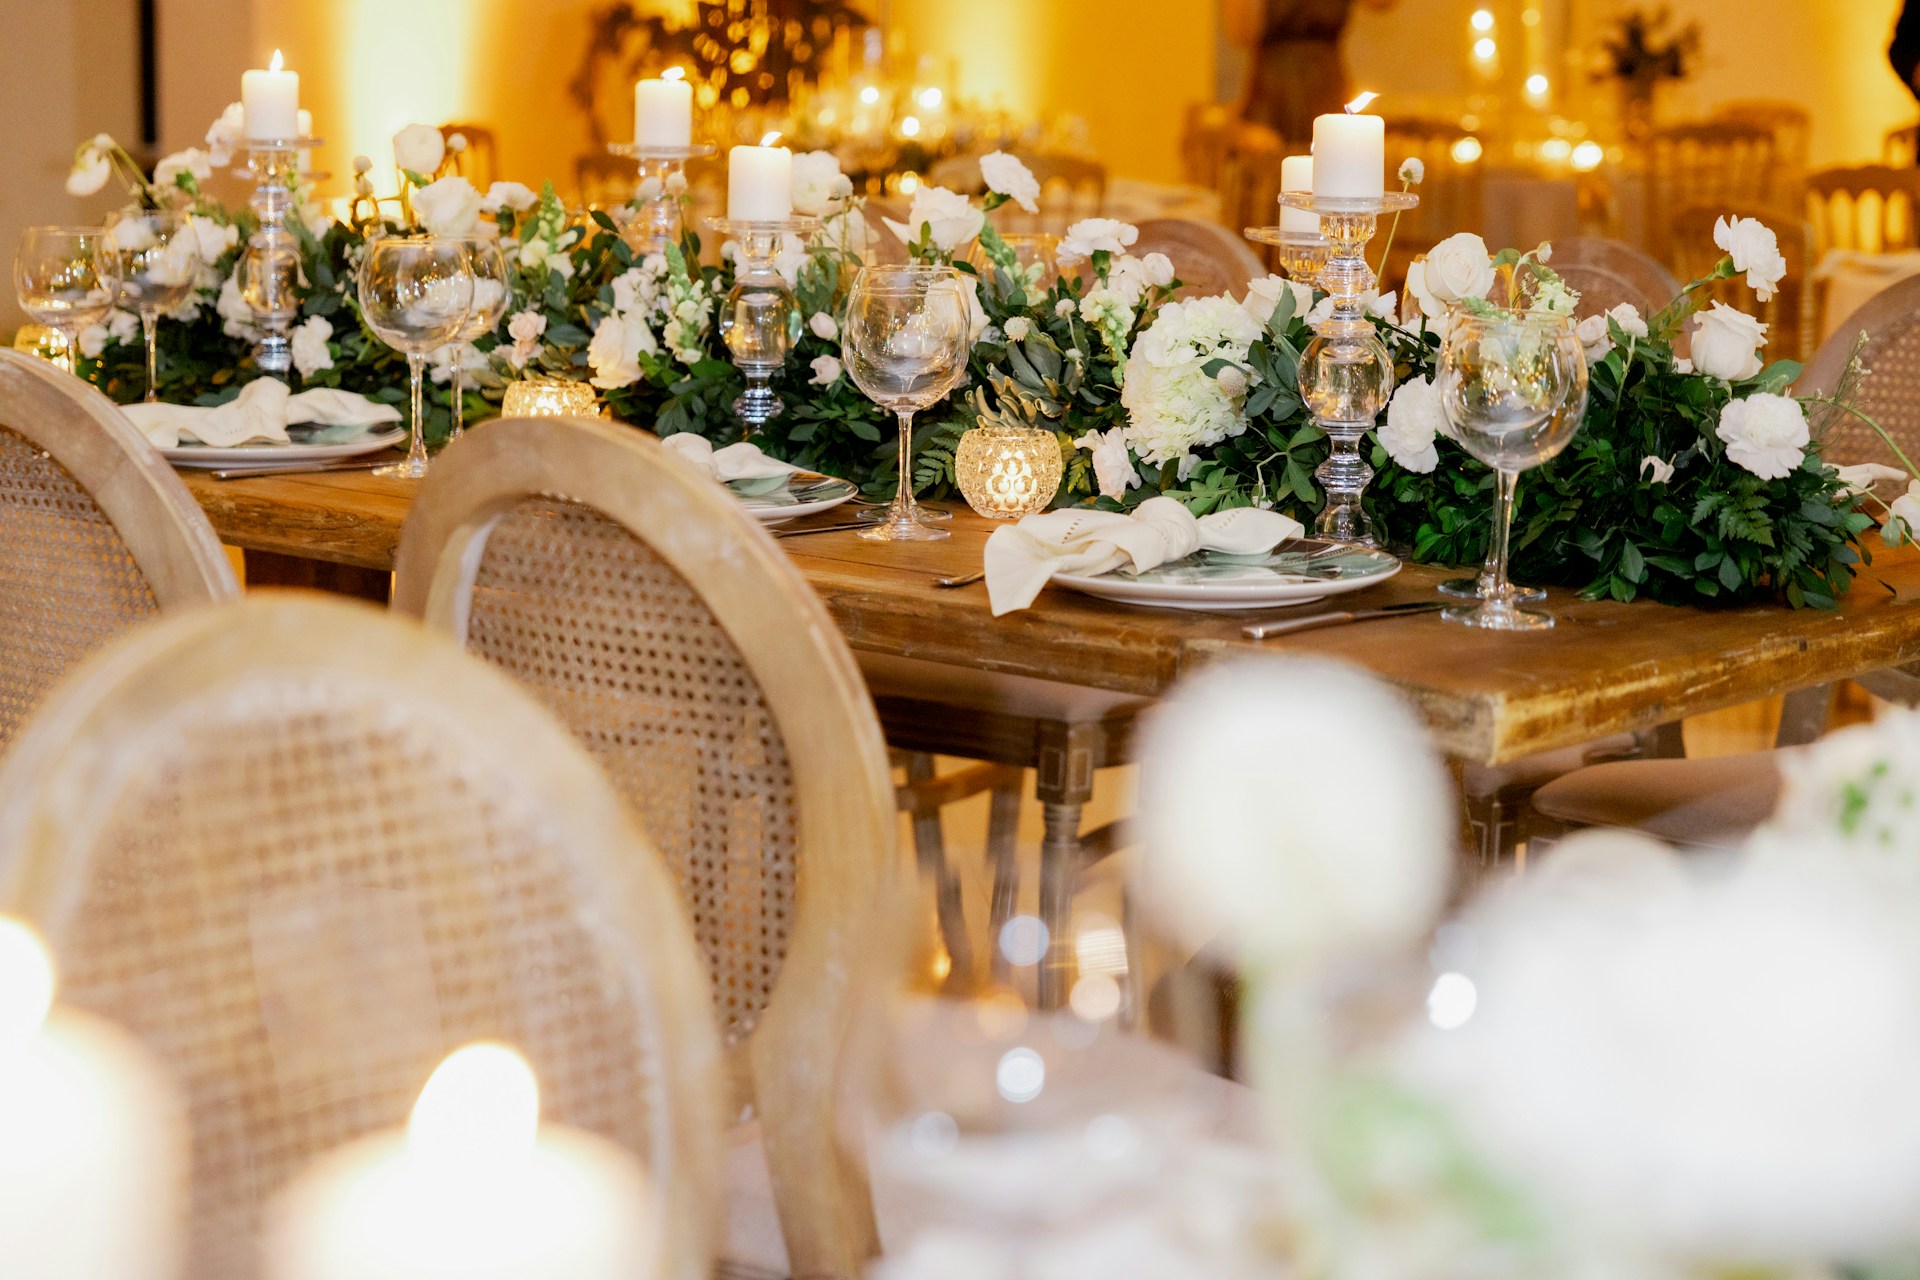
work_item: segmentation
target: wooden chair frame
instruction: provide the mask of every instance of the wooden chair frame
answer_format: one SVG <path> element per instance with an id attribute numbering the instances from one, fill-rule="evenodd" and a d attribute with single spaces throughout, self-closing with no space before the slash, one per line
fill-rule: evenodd
<path id="1" fill-rule="evenodd" d="M 686 466 L 650 436 L 599 419 L 501 419 L 466 437 L 438 458 L 406 521 L 396 560 L 394 608 L 465 643 L 473 585 L 493 526 L 522 501 L 544 497 L 582 504 L 629 530 L 696 589 L 753 673 L 787 747 L 795 784 L 800 835 L 793 929 L 782 971 L 754 1030 L 731 1051 L 736 1100 L 758 1104 L 775 1197 L 794 1275 L 857 1275 L 878 1247 L 865 1169 L 835 1142 L 830 1103 L 850 993 L 872 907 L 896 856 L 895 802 L 888 757 L 860 672 L 828 613 L 790 561 L 724 489 Z"/>
<path id="2" fill-rule="evenodd" d="M 1180 297 L 1205 296 L 1225 291 L 1242 296 L 1250 282 L 1267 274 L 1262 262 L 1243 237 L 1216 223 L 1180 218 L 1164 218 L 1144 220 L 1139 227 L 1139 239 L 1131 251 L 1140 258 L 1151 252 L 1165 253 L 1173 262 L 1177 276 L 1192 281 L 1181 289 Z"/>
<path id="3" fill-rule="evenodd" d="M 708 1280 L 722 1199 L 720 1051 L 697 948 L 664 862 L 634 825 L 594 761 L 537 702 L 489 665 L 456 652 L 443 638 L 365 605 L 311 593 L 265 592 L 235 604 L 167 618 L 90 658 L 40 710 L 0 771 L 0 907 L 38 923 L 56 951 L 85 891 L 88 867 L 73 851 L 89 849 L 113 797 L 153 765 L 152 757 L 127 745 L 146 742 L 185 707 L 266 672 L 284 672 L 293 680 L 328 671 L 392 690 L 397 701 L 430 706 L 460 735 L 459 747 L 538 798 L 557 847 L 568 849 L 610 893 L 594 904 L 647 958 L 639 979 L 660 1017 L 661 1079 L 670 1105 L 647 1169 L 662 1198 L 662 1275 L 678 1280 Z"/>

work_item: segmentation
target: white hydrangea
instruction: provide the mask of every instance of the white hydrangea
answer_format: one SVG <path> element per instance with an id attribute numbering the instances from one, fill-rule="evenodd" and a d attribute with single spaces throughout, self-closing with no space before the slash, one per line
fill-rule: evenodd
<path id="1" fill-rule="evenodd" d="M 1259 338 L 1262 327 L 1232 297 L 1213 297 L 1167 304 L 1130 352 L 1122 401 L 1128 412 L 1127 439 L 1141 459 L 1149 464 L 1186 463 L 1194 450 L 1243 433 L 1248 428 L 1241 398 L 1232 396 L 1204 366 L 1216 358 L 1243 367 L 1251 344 Z"/>

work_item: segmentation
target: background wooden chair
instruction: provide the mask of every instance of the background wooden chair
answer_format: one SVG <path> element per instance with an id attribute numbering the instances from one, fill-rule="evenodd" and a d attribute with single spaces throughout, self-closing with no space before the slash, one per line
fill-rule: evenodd
<path id="1" fill-rule="evenodd" d="M 1426 175 L 1414 190 L 1421 203 L 1401 217 L 1392 245 L 1392 259 L 1381 273 L 1384 289 L 1399 288 L 1409 264 L 1444 239 L 1463 230 L 1483 231 L 1481 190 L 1483 166 L 1478 160 L 1466 163 L 1456 158 L 1455 148 L 1471 135 L 1457 121 L 1419 118 L 1393 118 L 1385 123 L 1385 148 L 1388 190 L 1400 189 L 1397 173 L 1406 159 L 1419 159 Z M 1368 255 L 1375 260 L 1383 246 L 1388 231 L 1384 220 Z"/>
<path id="2" fill-rule="evenodd" d="M 1688 275 L 1676 253 L 1688 248 L 1684 235 L 1666 216 L 1669 212 L 1695 206 L 1718 207 L 1723 214 L 1731 207 L 1769 207 L 1777 158 L 1773 130 L 1764 125 L 1731 121 L 1708 121 L 1657 129 L 1647 141 L 1648 190 L 1647 194 L 1649 251 L 1672 266 L 1682 278 Z"/>
<path id="3" fill-rule="evenodd" d="M 588 419 L 503 419 L 449 447 L 419 490 L 397 553 L 394 604 L 511 674 L 556 712 L 599 762 L 676 874 L 710 973 L 733 1075 L 735 1112 L 756 1107 L 789 1261 L 796 1275 L 858 1275 L 876 1245 L 864 1171 L 839 1153 L 831 1127 L 831 1087 L 846 1017 L 848 988 L 878 888 L 895 858 L 894 796 L 885 748 L 858 671 L 832 620 L 786 556 L 727 491 L 633 429 Z"/>
<path id="4" fill-rule="evenodd" d="M 1555 240 L 1550 266 L 1571 287 L 1582 295 L 1578 313 L 1581 317 L 1604 313 L 1621 304 L 1633 305 L 1644 317 L 1650 317 L 1675 300 L 1682 286 L 1664 266 L 1650 256 L 1625 243 L 1601 237 L 1582 237 Z"/>
<path id="5" fill-rule="evenodd" d="M 1277 132 L 1263 125 L 1240 122 L 1228 130 L 1215 187 L 1220 196 L 1221 220 L 1230 230 L 1276 225 L 1279 213 L 1278 200 L 1282 185 L 1282 161 L 1288 153 L 1287 145 Z"/>
<path id="6" fill-rule="evenodd" d="M 1226 158 L 1227 142 L 1237 121 L 1235 110 L 1224 103 L 1193 103 L 1188 106 L 1180 145 L 1183 177 L 1188 184 L 1218 191 Z"/>
<path id="7" fill-rule="evenodd" d="M 1155 251 L 1167 255 L 1184 286 L 1178 291 L 1178 297 L 1202 297 L 1230 293 L 1241 297 L 1250 281 L 1266 274 L 1263 264 L 1241 235 L 1215 223 L 1176 218 L 1146 220 L 1139 225 L 1139 238 L 1131 252 L 1142 257 Z"/>
<path id="8" fill-rule="evenodd" d="M 0 753 L 51 686 L 85 655 L 162 611 L 237 597 L 239 590 L 232 568 L 205 515 L 169 467 L 121 412 L 92 386 L 38 359 L 0 349 Z"/>
<path id="9" fill-rule="evenodd" d="M 1774 230 L 1788 270 L 1770 300 L 1760 303 L 1742 276 L 1716 283 L 1702 292 L 1705 299 L 1722 301 L 1750 314 L 1769 326 L 1766 360 L 1804 360 L 1816 343 L 1815 293 L 1810 280 L 1812 261 L 1812 229 L 1791 212 L 1725 202 L 1683 208 L 1669 218 L 1673 238 L 1670 258 L 1681 281 L 1698 280 L 1709 273 L 1725 254 L 1712 239 L 1716 222 L 1723 217 L 1748 217 L 1760 220 Z"/>
<path id="10" fill-rule="evenodd" d="M 1835 250 L 1877 253 L 1899 252 L 1920 246 L 1920 169 L 1879 166 L 1860 166 L 1823 170 L 1810 176 L 1806 182 L 1805 215 L 1814 230 L 1815 253 L 1822 255 Z"/>
<path id="11" fill-rule="evenodd" d="M 194 1145 L 190 1274 L 216 1280 L 256 1276 L 255 1237 L 262 1207 L 307 1161 L 363 1134 L 402 1124 L 434 1065 L 454 1048 L 480 1038 L 515 1044 L 538 1071 L 544 1114 L 620 1142 L 644 1161 L 656 1191 L 662 1276 L 706 1280 L 719 1201 L 720 1057 L 693 938 L 665 867 L 586 754 L 530 696 L 441 637 L 367 607 L 309 594 L 270 593 L 154 623 L 98 655 L 44 704 L 0 770 L 0 907 L 35 921 L 58 956 L 63 997 L 136 1033 L 172 1071 L 187 1101 Z"/>
<path id="12" fill-rule="evenodd" d="M 1769 189 L 1763 202 L 1782 207 L 1793 207 L 1798 203 L 1808 171 L 1812 122 L 1810 112 L 1802 104 L 1776 99 L 1747 99 L 1721 103 L 1712 116 L 1718 121 L 1764 128 L 1772 134 L 1775 160 Z"/>
<path id="13" fill-rule="evenodd" d="M 464 123 L 450 123 L 440 126 L 443 140 L 449 142 L 457 134 L 465 138 L 467 146 L 456 161 L 457 171 L 468 178 L 482 194 L 498 178 L 498 148 L 495 132 L 487 126 Z"/>

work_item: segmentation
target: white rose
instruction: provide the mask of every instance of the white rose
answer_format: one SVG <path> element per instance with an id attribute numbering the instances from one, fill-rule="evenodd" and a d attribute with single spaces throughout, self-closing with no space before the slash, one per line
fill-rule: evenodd
<path id="1" fill-rule="evenodd" d="M 1304 324 L 1316 329 L 1331 319 L 1334 313 L 1335 301 L 1332 296 L 1321 298 L 1303 317 Z"/>
<path id="2" fill-rule="evenodd" d="M 826 214 L 835 200 L 842 176 L 839 158 L 832 152 L 821 150 L 795 154 L 791 163 L 791 203 L 795 212 L 807 216 L 818 217 Z"/>
<path id="3" fill-rule="evenodd" d="M 818 338 L 825 341 L 831 341 L 838 337 L 838 325 L 830 314 L 823 312 L 816 312 L 809 320 L 808 324 L 811 332 Z"/>
<path id="4" fill-rule="evenodd" d="M 1764 479 L 1782 479 L 1802 464 L 1809 441 L 1808 423 L 1802 406 L 1791 397 L 1762 393 L 1731 401 L 1723 410 L 1715 432 L 1725 444 L 1728 459 Z"/>
<path id="5" fill-rule="evenodd" d="M 482 201 L 482 211 L 490 215 L 497 214 L 503 207 L 517 212 L 524 212 L 536 203 L 537 197 L 531 189 L 517 182 L 498 181 L 491 184 Z"/>
<path id="6" fill-rule="evenodd" d="M 257 318 L 254 312 L 241 295 L 237 274 L 229 271 L 222 284 L 216 302 L 216 311 L 223 321 L 222 331 L 227 336 L 252 341 L 258 339 L 259 333 L 254 323 Z"/>
<path id="7" fill-rule="evenodd" d="M 642 373 L 636 360 L 639 353 L 656 354 L 658 345 L 651 331 L 639 315 L 607 315 L 596 327 L 589 344 L 588 359 L 593 370 L 592 385 L 605 389 L 619 389 L 639 380 Z"/>
<path id="8" fill-rule="evenodd" d="M 1171 285 L 1176 276 L 1175 268 L 1167 255 L 1157 252 L 1147 253 L 1141 262 L 1145 277 L 1149 284 L 1157 288 L 1165 288 Z"/>
<path id="9" fill-rule="evenodd" d="M 1310 287 L 1275 274 L 1250 282 L 1241 305 L 1263 330 L 1268 326 L 1278 306 L 1281 297 L 1291 292 L 1293 300 L 1292 317 L 1304 318 L 1313 308 L 1312 291 Z"/>
<path id="10" fill-rule="evenodd" d="M 66 181 L 66 189 L 69 195 L 77 197 L 89 196 L 98 193 L 105 185 L 111 174 L 111 161 L 106 153 L 89 144 L 80 150 Z"/>
<path id="11" fill-rule="evenodd" d="M 1759 352 L 1765 345 L 1768 326 L 1745 314 L 1716 301 L 1709 310 L 1695 317 L 1692 341 L 1692 365 L 1699 373 L 1731 382 L 1749 379 L 1758 375 L 1764 366 Z"/>
<path id="12" fill-rule="evenodd" d="M 1607 316 L 1603 314 L 1590 316 L 1580 321 L 1575 327 L 1575 335 L 1582 343 L 1586 360 L 1589 365 L 1595 364 L 1605 359 L 1613 348 L 1609 332 Z"/>
<path id="13" fill-rule="evenodd" d="M 1424 329 L 1445 338 L 1451 323 L 1449 305 L 1435 294 L 1428 284 L 1428 269 L 1425 261 L 1416 261 L 1407 267 L 1406 288 L 1408 299 L 1401 326 L 1416 335 Z"/>
<path id="14" fill-rule="evenodd" d="M 544 333 L 549 323 L 543 314 L 529 309 L 517 312 L 508 320 L 508 334 L 515 344 L 536 342 Z"/>
<path id="15" fill-rule="evenodd" d="M 1641 459 L 1640 466 L 1640 475 L 1645 480 L 1651 472 L 1651 482 L 1657 484 L 1668 484 L 1675 473 L 1675 468 L 1669 461 L 1649 454 Z"/>
<path id="16" fill-rule="evenodd" d="M 966 197 L 941 187 L 920 187 L 915 191 L 905 226 L 888 218 L 885 223 L 903 243 L 914 244 L 925 234 L 930 235 L 933 245 L 941 252 L 950 254 L 975 239 L 984 225 L 986 215 Z"/>
<path id="17" fill-rule="evenodd" d="M 210 266 L 216 263 L 225 251 L 238 243 L 238 228 L 232 224 L 222 224 L 211 218 L 195 214 L 188 217 L 186 227 L 201 261 Z"/>
<path id="18" fill-rule="evenodd" d="M 1026 317 L 1016 316 L 1008 319 L 1005 330 L 1005 335 L 1008 340 L 1014 342 L 1025 341 L 1031 332 L 1031 323 Z"/>
<path id="19" fill-rule="evenodd" d="M 205 137 L 210 164 L 217 166 L 229 163 L 235 148 L 244 140 L 245 113 L 243 104 L 238 101 L 229 104 L 210 126 Z"/>
<path id="20" fill-rule="evenodd" d="M 291 356 L 297 370 L 302 378 L 310 377 L 316 372 L 335 367 L 328 343 L 334 328 L 326 318 L 317 316 L 310 318 L 294 329 L 291 335 Z"/>
<path id="21" fill-rule="evenodd" d="M 161 187 L 176 187 L 181 174 L 190 174 L 199 184 L 209 181 L 212 175 L 212 164 L 207 152 L 197 148 L 189 148 L 166 156 L 157 163 L 154 173 L 154 182 Z"/>
<path id="22" fill-rule="evenodd" d="M 1759 301 L 1767 301 L 1773 296 L 1776 286 L 1786 273 L 1787 264 L 1779 248 L 1776 233 L 1756 219 L 1736 217 L 1717 219 L 1714 231 L 1714 243 L 1731 257 L 1736 270 L 1745 272 L 1748 285 L 1753 289 Z"/>
<path id="23" fill-rule="evenodd" d="M 1058 249 L 1055 263 L 1062 268 L 1090 259 L 1094 252 L 1103 252 L 1116 256 L 1124 254 L 1138 239 L 1137 227 L 1109 218 L 1089 218 L 1070 226 Z"/>
<path id="24" fill-rule="evenodd" d="M 1483 238 L 1473 233 L 1459 233 L 1440 242 L 1425 255 L 1423 278 L 1425 290 L 1439 302 L 1450 305 L 1469 298 L 1484 298 L 1493 287 L 1497 276 Z"/>
<path id="25" fill-rule="evenodd" d="M 421 124 L 409 124 L 393 136 L 392 142 L 396 165 L 429 179 L 445 159 L 445 143 L 438 128 Z"/>
<path id="26" fill-rule="evenodd" d="M 813 375 L 810 381 L 812 385 L 829 386 L 836 382 L 842 374 L 842 362 L 832 355 L 823 355 L 810 362 Z"/>
<path id="27" fill-rule="evenodd" d="M 1646 339 L 1649 332 L 1647 323 L 1636 307 L 1629 303 L 1620 303 L 1606 313 L 1607 317 L 1625 333 L 1636 338 Z"/>
<path id="28" fill-rule="evenodd" d="M 1920 530 L 1920 479 L 1909 483 L 1908 492 L 1890 503 L 1890 522 L 1883 531 L 1883 537 L 1891 545 L 1897 545 L 1903 541 L 1915 541 L 1916 530 Z"/>
<path id="29" fill-rule="evenodd" d="M 423 227 L 433 236 L 444 238 L 459 238 L 473 235 L 478 230 L 483 198 L 466 178 L 455 175 L 440 179 L 414 192 L 412 199 L 413 208 Z"/>
<path id="30" fill-rule="evenodd" d="M 1444 433 L 1445 421 L 1439 394 L 1428 379 L 1413 379 L 1399 386 L 1389 403 L 1385 424 L 1376 431 L 1380 443 L 1397 465 L 1407 470 L 1423 474 L 1430 473 L 1439 463 L 1435 438 Z"/>
<path id="31" fill-rule="evenodd" d="M 1114 427 L 1103 433 L 1089 430 L 1075 441 L 1076 447 L 1089 451 L 1099 492 L 1107 498 L 1121 499 L 1130 488 L 1138 487 L 1142 482 L 1130 459 L 1124 428 Z"/>
<path id="32" fill-rule="evenodd" d="M 1038 202 L 1041 192 L 1040 185 L 1026 165 L 1016 157 L 1001 151 L 996 151 L 982 157 L 980 163 L 983 180 L 990 191 L 1007 196 L 1028 213 L 1038 213 Z"/>

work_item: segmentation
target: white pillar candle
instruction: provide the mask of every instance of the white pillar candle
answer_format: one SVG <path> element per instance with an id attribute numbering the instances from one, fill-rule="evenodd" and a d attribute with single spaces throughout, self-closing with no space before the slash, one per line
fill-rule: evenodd
<path id="1" fill-rule="evenodd" d="M 49 1009 L 53 988 L 52 965 L 37 937 L 22 925 L 0 917 L 0 1253 L 5 1273 L 42 1280 L 173 1280 L 183 1260 L 186 1125 L 162 1073 L 133 1038 L 96 1018 L 69 1009 Z"/>
<path id="2" fill-rule="evenodd" d="M 729 191 L 728 218 L 739 221 L 779 221 L 791 217 L 792 157 L 788 149 L 771 145 L 779 135 L 771 134 L 758 146 L 735 146 L 729 153 Z"/>
<path id="3" fill-rule="evenodd" d="M 1380 198 L 1384 193 L 1385 167 L 1384 122 L 1380 117 L 1362 114 L 1351 108 L 1348 113 L 1323 115 L 1315 118 L 1313 152 L 1313 191 L 1316 196 L 1332 198 Z M 1372 99 L 1370 94 L 1360 105 Z"/>
<path id="4" fill-rule="evenodd" d="M 298 116 L 299 78 L 297 73 L 283 69 L 282 53 L 276 49 L 268 70 L 249 70 L 243 73 L 242 99 L 245 121 L 244 131 L 247 138 L 257 140 L 283 140 L 299 136 Z"/>
<path id="5" fill-rule="evenodd" d="M 643 79 L 635 85 L 635 142 L 642 146 L 685 148 L 691 145 L 692 113 L 692 86 L 683 79 Z"/>
<path id="6" fill-rule="evenodd" d="M 1283 193 L 1310 193 L 1314 191 L 1313 170 L 1313 158 L 1309 156 L 1291 156 L 1283 158 L 1281 189 Z M 1319 218 L 1310 212 L 1281 205 L 1280 228 L 1282 232 L 1319 234 Z"/>
<path id="7" fill-rule="evenodd" d="M 658 1273 L 658 1212 L 643 1170 L 622 1148 L 596 1136 L 539 1122 L 537 1085 L 524 1059 L 500 1045 L 477 1044 L 461 1049 L 441 1064 L 423 1091 L 407 1129 L 367 1137 L 325 1156 L 297 1178 L 272 1207 L 266 1231 L 267 1273 L 271 1280 L 554 1280 L 650 1280 Z"/>

